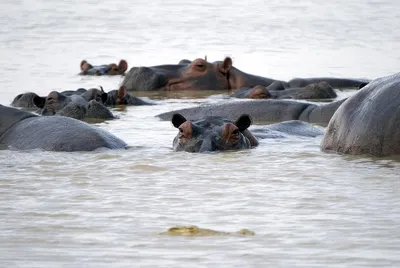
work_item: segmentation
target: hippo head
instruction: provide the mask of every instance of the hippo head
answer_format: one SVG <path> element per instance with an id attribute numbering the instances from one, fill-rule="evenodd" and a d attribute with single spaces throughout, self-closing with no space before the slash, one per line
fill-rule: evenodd
<path id="1" fill-rule="evenodd" d="M 227 57 L 221 62 L 217 62 L 211 63 L 204 59 L 199 58 L 189 63 L 173 65 L 164 65 L 149 67 L 136 67 L 131 69 L 127 74 L 122 84 L 127 90 L 136 90 L 140 91 L 157 90 L 216 90 L 231 89 L 230 80 L 230 71 L 232 67 L 232 59 Z"/>
<path id="2" fill-rule="evenodd" d="M 37 109 L 37 107 L 34 102 L 34 98 L 39 98 L 43 103 L 39 105 L 44 105 L 44 99 L 46 98 L 41 98 L 35 93 L 31 92 L 27 92 L 27 93 L 20 94 L 15 97 L 11 104 L 11 106 L 16 107 L 20 107 L 26 109 Z"/>
<path id="3" fill-rule="evenodd" d="M 82 93 L 81 95 L 85 100 L 89 102 L 89 101 L 94 100 L 101 103 L 105 103 L 106 102 L 108 97 L 107 92 L 106 94 L 101 86 L 100 85 L 100 89 L 94 88 L 92 88 Z"/>
<path id="4" fill-rule="evenodd" d="M 42 109 L 41 112 L 42 115 L 55 115 L 56 113 L 62 109 L 71 101 L 70 98 L 56 91 L 53 91 L 49 93 L 47 97 L 43 97 L 35 96 L 33 100 L 34 104 L 39 108 Z"/>
<path id="5" fill-rule="evenodd" d="M 174 151 L 200 152 L 230 150 L 247 149 L 255 145 L 253 141 L 254 138 L 247 128 L 252 124 L 250 116 L 246 115 L 240 116 L 238 120 L 234 122 L 218 117 L 207 117 L 201 120 L 191 121 L 187 120 L 180 114 L 174 114 L 172 118 L 172 123 L 179 131 L 178 135 L 174 138 L 173 145 Z"/>

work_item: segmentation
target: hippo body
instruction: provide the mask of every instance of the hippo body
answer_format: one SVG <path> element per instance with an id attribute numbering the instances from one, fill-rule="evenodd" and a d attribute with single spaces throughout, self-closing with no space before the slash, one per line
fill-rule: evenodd
<path id="1" fill-rule="evenodd" d="M 263 99 L 271 98 L 276 99 L 330 99 L 338 97 L 336 93 L 333 89 L 327 82 L 320 82 L 318 83 L 310 84 L 304 87 L 300 88 L 289 88 L 282 90 L 271 90 L 270 87 L 257 86 L 252 88 L 244 88 L 240 89 L 231 96 L 233 97 L 240 98 Z M 271 86 L 275 86 L 273 83 Z"/>
<path id="2" fill-rule="evenodd" d="M 13 108 L 0 105 L 0 149 L 6 149 L 25 150 L 38 149 L 50 151 L 91 151 L 100 148 L 119 149 L 123 149 L 127 147 L 125 142 L 113 135 L 99 128 L 80 121 L 75 119 L 61 116 L 44 117 Z"/>
<path id="3" fill-rule="evenodd" d="M 219 61 L 211 63 L 203 59 L 197 59 L 191 62 L 186 60 L 181 61 L 180 64 L 163 65 L 148 67 L 134 67 L 127 73 L 121 85 L 129 91 L 172 90 L 227 90 L 238 89 L 244 87 L 253 87 L 257 85 L 267 86 L 274 82 L 274 79 L 248 74 L 239 70 L 232 66 L 232 60 L 228 56 L 223 62 Z"/>
<path id="4" fill-rule="evenodd" d="M 280 122 L 290 120 L 299 120 L 324 126 L 326 126 L 335 111 L 345 100 L 341 100 L 326 104 L 322 104 L 307 102 L 300 102 L 292 100 L 260 100 L 226 101 L 219 103 L 202 105 L 190 108 L 181 109 L 156 115 L 163 120 L 170 120 L 175 113 L 181 114 L 189 120 L 196 120 L 208 116 L 220 116 L 230 120 L 234 120 L 243 114 L 249 115 L 253 121 L 262 123 L 267 122 Z"/>
<path id="5" fill-rule="evenodd" d="M 86 92 L 87 90 L 84 88 L 80 88 L 76 90 L 68 90 L 60 92 L 62 94 L 67 96 L 76 95 L 80 95 Z"/>
<path id="6" fill-rule="evenodd" d="M 335 113 L 329 123 L 321 145 L 322 150 L 340 152 L 340 153 L 358 155 L 365 154 L 379 157 L 383 156 L 400 155 L 400 72 L 394 75 L 381 78 L 374 80 L 344 102 Z"/>
<path id="7" fill-rule="evenodd" d="M 257 126 L 251 129 L 251 131 L 256 138 L 260 140 L 260 139 L 271 138 L 282 138 L 287 136 L 314 137 L 324 135 L 324 131 L 322 127 L 317 127 L 303 121 L 297 120 L 284 121 L 284 122 L 267 125 L 261 126 Z"/>
<path id="8" fill-rule="evenodd" d="M 327 82 L 331 87 L 339 89 L 346 88 L 359 88 L 367 84 L 367 83 L 371 81 L 367 79 L 355 79 L 343 78 L 323 77 L 317 77 L 313 78 L 297 78 L 291 79 L 288 83 L 290 88 L 297 87 L 297 88 L 301 87 L 305 87 L 310 84 L 323 82 Z"/>

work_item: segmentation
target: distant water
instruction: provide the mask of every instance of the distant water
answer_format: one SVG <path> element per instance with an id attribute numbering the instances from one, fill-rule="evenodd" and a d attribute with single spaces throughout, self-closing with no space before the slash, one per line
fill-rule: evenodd
<path id="1" fill-rule="evenodd" d="M 0 151 L 0 267 L 332 267 L 400 267 L 400 196 L 399 161 L 325 154 L 318 149 L 321 138 L 289 138 L 262 141 L 260 147 L 250 151 L 208 154 L 173 153 L 170 145 L 176 131 L 169 122 L 163 122 L 153 117 L 158 113 L 219 99 L 172 98 L 158 101 L 160 105 L 149 107 L 131 107 L 121 111 L 114 111 L 121 119 L 97 124 L 125 140 L 132 148 L 126 151 L 102 151 L 83 153 L 23 152 Z M 184 58 L 193 59 L 207 55 L 210 61 L 221 60 L 226 56 L 232 56 L 236 67 L 247 72 L 278 79 L 287 79 L 300 76 L 329 76 L 374 78 L 398 72 L 400 57 L 400 6 L 397 1 L 296 1 L 292 0 L 268 1 L 130 1 L 17 1 L 3 0 L 0 4 L 0 65 L 4 68 L 0 77 L 0 103 L 8 106 L 16 94 L 31 90 L 45 96 L 50 91 L 102 85 L 106 90 L 115 89 L 121 81 L 121 77 L 82 77 L 77 75 L 80 61 L 85 59 L 94 64 L 117 62 L 123 57 L 132 66 L 175 63 Z M 213 237 L 185 238 L 160 236 L 156 234 L 176 225 L 196 225 L 200 227 L 233 232 L 245 227 L 256 232 L 254 237 Z"/>

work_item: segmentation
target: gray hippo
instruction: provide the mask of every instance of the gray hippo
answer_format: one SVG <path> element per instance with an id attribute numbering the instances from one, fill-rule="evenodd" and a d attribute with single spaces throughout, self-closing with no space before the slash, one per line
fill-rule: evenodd
<path id="1" fill-rule="evenodd" d="M 174 151 L 198 152 L 206 152 L 247 149 L 252 148 L 258 145 L 258 139 L 271 138 L 277 138 L 284 137 L 284 134 L 313 137 L 324 134 L 322 129 L 314 127 L 307 123 L 295 120 L 291 121 L 259 127 L 250 132 L 248 129 L 252 122 L 248 115 L 241 115 L 235 122 L 218 116 L 210 116 L 197 120 L 192 121 L 188 120 L 180 114 L 173 114 L 171 122 L 179 131 L 173 142 L 173 147 Z"/>
<path id="2" fill-rule="evenodd" d="M 400 73 L 397 74 L 377 79 L 371 82 L 355 94 L 346 100 L 336 111 L 330 121 L 323 139 L 321 146 L 322 150 L 357 155 L 366 154 L 379 157 L 383 156 L 400 155 Z"/>
<path id="3" fill-rule="evenodd" d="M 206 117 L 203 119 L 192 121 L 185 120 L 187 119 L 179 114 L 173 114 L 171 121 L 174 126 L 179 129 L 179 134 L 173 139 L 173 147 L 174 151 L 200 152 L 217 151 L 229 150 L 248 149 L 258 145 L 257 139 L 247 129 L 251 124 L 251 120 L 249 116 L 245 115 L 241 115 L 235 122 L 219 117 Z"/>
<path id="4" fill-rule="evenodd" d="M 62 94 L 67 96 L 76 95 L 80 95 L 86 92 L 87 90 L 84 88 L 80 88 L 76 90 L 67 90 L 60 92 Z"/>
<path id="5" fill-rule="evenodd" d="M 361 88 L 368 84 L 371 81 L 367 79 L 355 79 L 343 78 L 321 77 L 315 77 L 313 78 L 295 78 L 288 81 L 289 88 L 298 87 L 304 87 L 310 84 L 322 82 L 326 82 L 334 88 L 340 89 L 343 88 Z"/>
<path id="6" fill-rule="evenodd" d="M 137 97 L 135 97 L 130 94 L 126 92 L 126 88 L 122 86 L 117 90 L 112 90 L 107 93 L 107 99 L 105 103 L 105 105 L 109 106 L 124 105 L 136 105 L 134 106 L 143 105 L 153 105 L 156 103 L 149 102 Z"/>
<path id="7" fill-rule="evenodd" d="M 244 88 L 240 89 L 230 96 L 237 98 L 263 99 L 271 98 L 276 99 L 332 99 L 337 97 L 336 93 L 330 85 L 326 82 L 320 82 L 318 83 L 310 84 L 304 87 L 298 88 L 290 88 L 283 90 L 271 90 L 270 87 L 275 85 L 274 83 L 267 87 L 262 86 L 258 85 L 252 88 Z"/>
<path id="8" fill-rule="evenodd" d="M 36 97 L 34 100 L 35 105 L 41 109 L 40 114 L 45 115 L 59 115 L 71 117 L 77 119 L 91 118 L 112 119 L 116 117 L 103 104 L 109 96 L 101 90 L 95 88 L 91 88 L 80 95 L 74 94 L 68 96 L 55 91 L 50 92 L 46 98 Z"/>
<path id="9" fill-rule="evenodd" d="M 22 108 L 26 110 L 35 111 L 39 109 L 36 105 L 34 100 L 36 100 L 37 104 L 40 106 L 44 105 L 45 98 L 40 96 L 33 92 L 25 92 L 27 93 L 18 94 L 13 100 L 10 106 Z"/>
<path id="10" fill-rule="evenodd" d="M 37 149 L 52 151 L 91 151 L 100 148 L 119 149 L 123 149 L 127 148 L 127 144 L 123 141 L 115 136 L 100 128 L 75 119 L 61 116 L 38 116 L 34 114 L 11 107 L 0 105 L 0 149 L 26 150 Z"/>
<path id="11" fill-rule="evenodd" d="M 173 114 L 178 113 L 191 120 L 197 120 L 207 116 L 220 116 L 229 120 L 234 120 L 243 114 L 251 116 L 252 120 L 259 123 L 270 122 L 279 122 L 291 120 L 299 120 L 324 126 L 326 126 L 335 111 L 345 100 L 341 100 L 326 104 L 322 104 L 309 102 L 302 102 L 291 100 L 253 100 L 227 101 L 211 104 L 205 104 L 190 108 L 181 109 L 156 115 L 157 117 L 163 120 L 171 120 Z"/>
<path id="12" fill-rule="evenodd" d="M 124 74 L 128 68 L 128 65 L 126 60 L 121 59 L 118 65 L 114 63 L 95 66 L 89 64 L 86 60 L 82 60 L 80 64 L 80 68 L 81 70 L 80 75 L 94 75 L 98 76 L 103 75 L 124 75 Z"/>

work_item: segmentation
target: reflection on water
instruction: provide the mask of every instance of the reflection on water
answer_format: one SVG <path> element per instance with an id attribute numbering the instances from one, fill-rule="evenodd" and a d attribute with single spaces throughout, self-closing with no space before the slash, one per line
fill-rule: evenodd
<path id="1" fill-rule="evenodd" d="M 94 123 L 126 141 L 130 146 L 128 150 L 61 153 L 37 151 L 23 152 L 0 150 L 0 267 L 300 267 L 399 267 L 400 238 L 398 223 L 400 219 L 399 175 L 400 161 L 395 158 L 378 159 L 362 156 L 345 156 L 319 151 L 320 138 L 288 137 L 261 140 L 259 148 L 237 152 L 194 154 L 172 151 L 172 141 L 177 132 L 170 122 L 160 121 L 155 115 L 175 109 L 190 107 L 202 103 L 224 101 L 228 92 L 192 92 L 183 94 L 179 92 L 133 92 L 156 101 L 157 105 L 112 108 L 119 119 Z M 284 80 L 299 76 L 329 76 L 373 78 L 397 72 L 399 58 L 398 5 L 396 1 L 387 0 L 377 3 L 369 1 L 297 2 L 293 0 L 234 2 L 134 1 L 128 4 L 124 2 L 18 1 L 5 0 L 0 3 L 0 45 L 3 70 L 0 104 L 8 105 L 17 94 L 30 90 L 46 96 L 49 91 L 103 86 L 107 91 L 118 87 L 123 77 L 82 77 L 77 75 L 81 59 L 100 64 L 126 58 L 130 67 L 178 62 L 182 58 L 192 59 L 206 55 L 211 62 L 231 55 L 235 66 L 246 72 Z M 195 225 L 207 229 L 233 231 L 246 227 L 255 232 L 255 236 L 172 237 L 157 235 L 170 227 Z M 349 97 L 355 91 L 339 91 L 339 98 Z"/>

